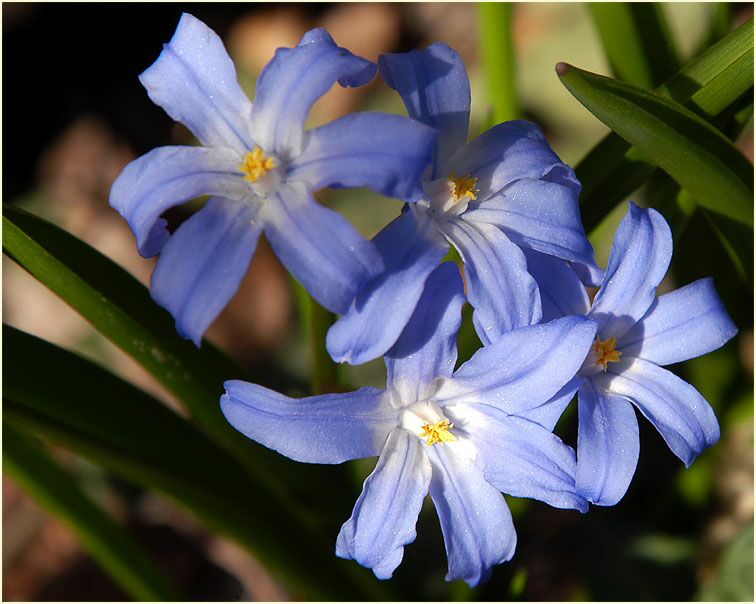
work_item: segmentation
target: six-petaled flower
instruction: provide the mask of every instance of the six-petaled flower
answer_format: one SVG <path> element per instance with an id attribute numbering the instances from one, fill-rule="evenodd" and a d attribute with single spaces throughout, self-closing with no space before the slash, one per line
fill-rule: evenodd
<path id="1" fill-rule="evenodd" d="M 510 513 L 501 493 L 538 499 L 560 508 L 587 509 L 587 502 L 575 492 L 575 452 L 544 427 L 522 416 L 543 404 L 576 374 L 595 337 L 596 323 L 584 317 L 568 317 L 507 332 L 454 371 L 457 356 L 456 339 L 464 300 L 461 279 L 455 264 L 443 263 L 430 274 L 415 312 L 385 359 L 388 376 L 386 391 L 367 387 L 351 393 L 292 399 L 258 385 L 237 381 L 228 382 L 220 404 L 228 421 L 246 436 L 293 459 L 304 462 L 333 464 L 352 459 L 380 455 L 376 469 L 367 479 L 350 519 L 343 526 L 337 540 L 337 556 L 354 559 L 373 570 L 378 578 L 389 578 L 402 559 L 404 546 L 414 540 L 416 522 L 424 497 L 429 491 L 440 520 L 448 558 L 447 581 L 462 579 L 473 586 L 488 576 L 492 567 L 513 557 L 516 539 Z"/>
<path id="2" fill-rule="evenodd" d="M 374 238 L 387 269 L 364 285 L 346 314 L 328 332 L 327 343 L 328 351 L 336 361 L 360 364 L 384 354 L 397 339 L 419 300 L 425 280 L 446 253 L 450 242 L 458 251 L 464 262 L 467 298 L 474 309 L 473 319 L 483 343 L 495 341 L 502 332 L 541 321 L 542 313 L 537 284 L 526 268 L 528 255 L 550 254 L 573 263 L 586 283 L 597 285 L 601 276 L 581 223 L 578 201 L 581 186 L 571 168 L 563 163 L 551 149 L 537 125 L 515 120 L 497 125 L 471 141 L 467 142 L 470 107 L 470 88 L 466 70 L 458 54 L 444 44 L 432 44 L 426 50 L 380 56 L 379 71 L 388 85 L 399 92 L 411 117 L 439 130 L 433 163 L 423 176 L 424 194 Z"/>
<path id="3" fill-rule="evenodd" d="M 250 102 L 238 84 L 234 67 L 216 33 L 187 13 L 156 62 L 139 77 L 151 99 L 176 120 L 186 125 L 204 146 L 158 148 L 128 164 L 113 186 L 109 202 L 129 223 L 142 256 L 160 255 L 151 282 L 152 297 L 175 317 L 178 331 L 199 345 L 203 333 L 235 293 L 253 255 L 259 235 L 263 230 L 275 253 L 314 298 L 331 311 L 344 313 L 362 283 L 383 270 L 383 260 L 373 244 L 363 239 L 341 215 L 316 203 L 311 192 L 322 187 L 369 187 L 380 193 L 409 201 L 419 196 L 418 177 L 429 161 L 435 132 L 430 128 L 401 116 L 367 112 L 352 114 L 306 132 L 302 127 L 312 104 L 337 81 L 343 86 L 362 86 L 374 76 L 376 65 L 337 46 L 325 30 L 316 28 L 306 33 L 297 47 L 279 49 L 258 78 L 254 103 Z M 208 203 L 170 235 L 160 215 L 172 206 L 205 194 L 213 195 Z"/>
<path id="4" fill-rule="evenodd" d="M 551 301 L 553 316 L 585 314 L 598 322 L 597 338 L 579 373 L 554 399 L 540 410 L 539 421 L 550 429 L 577 390 L 578 394 L 578 457 L 577 490 L 585 498 L 598 505 L 613 505 L 623 497 L 634 474 L 639 455 L 638 425 L 633 405 L 654 425 L 672 451 L 688 466 L 706 448 L 719 440 L 719 426 L 711 406 L 695 388 L 663 367 L 699 356 L 719 348 L 736 334 L 737 329 L 725 311 L 710 279 L 702 279 L 656 298 L 656 289 L 666 272 L 672 256 L 672 237 L 665 219 L 653 209 L 644 209 L 630 203 L 628 212 L 616 231 L 604 280 L 591 305 L 586 292 L 568 268 L 552 266 L 550 271 L 538 272 L 541 290 Z"/>

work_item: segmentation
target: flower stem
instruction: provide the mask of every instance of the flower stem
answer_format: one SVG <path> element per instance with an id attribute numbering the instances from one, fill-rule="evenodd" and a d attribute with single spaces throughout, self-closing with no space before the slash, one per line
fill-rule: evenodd
<path id="1" fill-rule="evenodd" d="M 488 2 L 480 2 L 478 6 L 480 37 L 480 48 L 485 77 L 488 87 L 489 102 L 493 112 L 493 124 L 518 118 L 520 114 L 517 92 L 515 51 L 513 41 L 513 10 L 510 3 Z"/>
<path id="2" fill-rule="evenodd" d="M 335 315 L 322 307 L 314 300 L 300 284 L 292 280 L 294 287 L 295 295 L 302 333 L 308 343 L 310 370 L 310 390 L 313 395 L 339 390 L 339 367 L 330 357 L 325 346 L 325 339 L 328 330 L 335 320 Z"/>
<path id="3" fill-rule="evenodd" d="M 310 312 L 310 322 L 309 329 L 311 357 L 312 361 L 310 381 L 313 394 L 320 394 L 326 392 L 332 392 L 338 389 L 338 367 L 330 357 L 326 349 L 325 343 L 326 333 L 335 320 L 335 315 L 322 307 L 318 303 L 311 299 Z"/>

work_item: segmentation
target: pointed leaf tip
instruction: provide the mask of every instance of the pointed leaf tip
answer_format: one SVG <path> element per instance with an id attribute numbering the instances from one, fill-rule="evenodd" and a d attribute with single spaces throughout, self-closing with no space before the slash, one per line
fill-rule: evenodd
<path id="1" fill-rule="evenodd" d="M 565 75 L 569 71 L 574 67 L 569 64 L 564 62 L 560 62 L 556 64 L 555 69 L 558 76 L 561 77 Z"/>

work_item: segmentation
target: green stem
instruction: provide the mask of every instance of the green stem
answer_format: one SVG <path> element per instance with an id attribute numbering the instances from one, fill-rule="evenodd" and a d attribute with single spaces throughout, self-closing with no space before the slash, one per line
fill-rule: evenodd
<path id="1" fill-rule="evenodd" d="M 339 368 L 330 357 L 325 346 L 325 339 L 328 330 L 335 320 L 335 315 L 319 305 L 300 284 L 292 279 L 298 313 L 303 337 L 308 342 L 310 367 L 310 385 L 311 393 L 315 395 L 327 392 L 333 392 L 339 389 Z"/>
<path id="2" fill-rule="evenodd" d="M 312 362 L 311 381 L 311 389 L 313 394 L 320 394 L 337 390 L 339 386 L 338 366 L 333 361 L 327 351 L 325 343 L 327 332 L 335 320 L 335 315 L 322 307 L 315 301 L 311 299 L 310 310 L 310 349 Z"/>
<path id="3" fill-rule="evenodd" d="M 517 92 L 515 54 L 512 32 L 513 26 L 513 11 L 511 3 L 480 2 L 478 6 L 481 41 L 480 45 L 483 68 L 488 89 L 489 100 L 492 105 L 494 124 L 518 118 L 520 114 Z"/>

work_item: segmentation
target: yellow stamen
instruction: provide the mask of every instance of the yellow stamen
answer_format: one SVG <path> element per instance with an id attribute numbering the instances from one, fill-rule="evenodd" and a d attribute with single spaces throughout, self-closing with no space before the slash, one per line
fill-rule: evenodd
<path id="1" fill-rule="evenodd" d="M 266 157 L 263 150 L 257 145 L 253 150 L 246 153 L 240 166 L 240 170 L 244 173 L 244 180 L 251 182 L 255 182 L 269 171 L 275 168 L 277 164 L 273 157 Z"/>
<path id="2" fill-rule="evenodd" d="M 607 369 L 608 362 L 618 362 L 623 352 L 615 350 L 616 344 L 616 338 L 611 337 L 603 341 L 597 337 L 592 347 L 593 352 L 596 354 L 595 366 L 602 366 L 604 373 Z"/>
<path id="3" fill-rule="evenodd" d="M 465 197 L 469 197 L 470 200 L 476 200 L 479 190 L 474 188 L 477 182 L 478 178 L 469 175 L 458 177 L 451 173 L 448 178 L 449 185 L 454 202 L 458 202 Z"/>
<path id="4" fill-rule="evenodd" d="M 425 437 L 427 439 L 426 444 L 431 445 L 444 442 L 452 442 L 458 440 L 455 436 L 449 432 L 453 426 L 447 418 L 434 424 L 426 424 L 422 426 L 422 430 L 421 437 Z"/>

